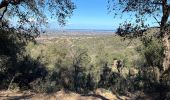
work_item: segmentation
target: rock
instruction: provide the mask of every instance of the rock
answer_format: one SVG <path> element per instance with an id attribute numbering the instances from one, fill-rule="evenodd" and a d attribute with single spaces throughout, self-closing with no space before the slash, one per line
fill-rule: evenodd
<path id="1" fill-rule="evenodd" d="M 136 69 L 132 67 L 132 68 L 129 69 L 129 75 L 132 76 L 136 76 L 137 75 L 139 71 Z"/>

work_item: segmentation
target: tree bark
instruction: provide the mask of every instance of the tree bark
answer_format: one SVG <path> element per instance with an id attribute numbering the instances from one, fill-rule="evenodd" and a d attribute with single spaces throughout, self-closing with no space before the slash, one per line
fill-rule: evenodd
<path id="1" fill-rule="evenodd" d="M 164 74 L 168 74 L 169 73 L 170 63 L 170 47 L 169 38 L 169 34 L 168 34 L 169 32 L 167 24 L 169 15 L 170 13 L 169 5 L 167 4 L 167 0 L 162 0 L 162 9 L 163 13 L 161 21 L 160 30 L 162 41 L 164 48 L 164 55 L 162 72 L 160 76 L 160 82 L 159 80 L 160 84 L 160 88 L 159 86 L 160 90 L 160 100 L 164 100 L 166 96 L 166 95 L 165 91 L 167 91 L 163 89 L 165 89 L 163 83 L 163 79 L 162 81 Z"/>
<path id="2" fill-rule="evenodd" d="M 169 37 L 167 32 L 165 32 L 162 38 L 162 40 L 164 48 L 164 53 L 163 66 L 163 72 L 167 71 L 169 69 L 170 65 L 170 48 Z"/>
<path id="3" fill-rule="evenodd" d="M 161 21 L 160 31 L 161 35 L 164 48 L 164 52 L 163 67 L 163 72 L 164 72 L 169 68 L 170 62 L 170 53 L 169 55 L 170 51 L 169 36 L 168 34 L 167 23 L 169 15 L 170 10 L 167 4 L 167 0 L 162 0 L 162 7 L 163 13 Z"/>

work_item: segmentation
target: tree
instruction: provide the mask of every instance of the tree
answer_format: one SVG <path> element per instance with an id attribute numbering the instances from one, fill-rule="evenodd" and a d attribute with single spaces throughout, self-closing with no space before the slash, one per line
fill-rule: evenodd
<path id="1" fill-rule="evenodd" d="M 33 60 L 30 56 L 30 55 L 25 52 L 25 47 L 29 40 L 34 40 L 35 36 L 38 36 L 40 32 L 40 29 L 43 28 L 48 21 L 49 17 L 58 18 L 58 21 L 60 25 L 65 25 L 66 23 L 66 18 L 71 16 L 72 13 L 75 8 L 75 6 L 71 0 L 0 0 L 0 47 L 1 45 L 0 52 L 0 79 L 2 80 L 0 83 L 0 89 L 5 89 L 8 85 L 8 89 L 12 84 L 13 82 L 18 84 L 17 85 L 21 88 L 22 88 L 26 86 L 29 87 L 29 83 L 36 80 L 36 78 L 42 78 L 46 76 L 47 74 L 45 69 L 43 65 L 37 60 Z M 9 20 L 12 18 L 15 18 L 17 22 L 15 22 L 14 25 L 10 25 L 14 23 Z"/>
<path id="2" fill-rule="evenodd" d="M 170 54 L 169 33 L 170 33 L 169 26 L 169 20 L 168 20 L 170 12 L 170 0 L 110 0 L 108 1 L 109 5 L 108 9 L 113 10 L 115 15 L 119 15 L 121 10 L 121 13 L 123 14 L 128 14 L 133 16 L 134 19 L 135 17 L 135 23 L 131 21 L 127 22 L 127 21 L 121 25 L 120 26 L 117 30 L 117 34 L 126 38 L 133 38 L 140 37 L 144 36 L 150 25 L 146 24 L 149 19 L 150 21 L 152 17 L 157 23 L 159 28 L 159 32 L 157 35 L 157 36 L 161 41 L 163 45 L 164 50 L 163 55 L 164 56 L 162 66 L 163 66 L 160 70 L 161 73 L 160 78 L 160 84 L 162 84 L 161 81 L 162 81 L 161 78 L 166 72 L 166 74 L 168 73 L 169 75 L 170 63 Z M 159 18 L 161 19 L 158 19 Z"/>
<path id="3" fill-rule="evenodd" d="M 170 67 L 170 53 L 169 34 L 170 30 L 169 29 L 169 25 L 168 20 L 170 12 L 170 1 L 168 0 L 109 0 L 109 4 L 111 4 L 108 9 L 110 9 L 114 11 L 120 11 L 124 14 L 128 14 L 133 15 L 134 13 L 135 17 L 134 15 L 136 21 L 135 23 L 131 22 L 127 22 L 127 21 L 118 28 L 117 33 L 119 35 L 128 38 L 132 38 L 142 36 L 144 35 L 149 26 L 149 25 L 145 23 L 148 21 L 148 18 L 154 18 L 157 22 L 160 29 L 158 36 L 162 41 L 164 48 L 164 55 L 162 72 L 163 72 L 167 71 Z M 116 12 L 114 13 L 117 15 L 120 13 Z M 160 18 L 160 22 L 159 20 L 158 18 Z"/>
<path id="4" fill-rule="evenodd" d="M 16 19 L 18 21 L 17 23 L 17 27 L 14 28 L 16 29 L 23 30 L 28 33 L 38 33 L 39 30 L 45 25 L 50 17 L 54 18 L 57 17 L 60 25 L 65 25 L 66 23 L 66 18 L 71 16 L 75 7 L 74 3 L 70 0 L 1 0 L 0 3 L 0 22 L 5 21 L 3 20 L 8 20 L 12 17 Z M 2 25 L 1 26 L 2 28 Z"/>

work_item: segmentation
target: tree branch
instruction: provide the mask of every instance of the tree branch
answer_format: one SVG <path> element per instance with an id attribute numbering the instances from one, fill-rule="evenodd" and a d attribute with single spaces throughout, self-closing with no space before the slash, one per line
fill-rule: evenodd
<path id="1" fill-rule="evenodd" d="M 6 5 L 5 9 L 2 14 L 0 18 L 0 22 L 1 21 L 4 15 L 7 10 L 7 6 Z"/>
<path id="2" fill-rule="evenodd" d="M 24 0 L 11 0 L 9 3 L 13 5 L 17 5 L 22 1 Z"/>
<path id="3" fill-rule="evenodd" d="M 23 0 L 3 0 L 0 4 L 0 9 L 4 8 L 5 6 L 5 9 L 0 17 L 0 21 L 1 21 L 4 15 L 7 10 L 9 4 L 16 5 L 17 5 Z"/>
<path id="4" fill-rule="evenodd" d="M 8 0 L 3 0 L 0 4 L 0 9 L 4 8 L 2 7 L 7 7 L 9 3 Z"/>
<path id="5" fill-rule="evenodd" d="M 9 4 L 8 0 L 3 0 L 0 4 L 0 9 L 4 8 L 5 6 L 5 8 L 1 16 L 0 17 L 0 21 L 1 21 L 4 15 L 7 10 L 7 8 Z"/>
<path id="6" fill-rule="evenodd" d="M 153 2 L 152 4 L 158 5 L 162 5 L 162 3 L 158 2 Z"/>
<path id="7" fill-rule="evenodd" d="M 167 1 L 168 0 L 162 0 L 162 5 L 163 15 L 161 21 L 161 31 L 163 28 L 163 31 L 165 27 L 168 19 L 170 10 L 168 10 Z"/>
<path id="8" fill-rule="evenodd" d="M 160 26 L 161 26 L 161 22 L 157 21 L 159 20 L 154 16 L 153 16 L 155 20 L 156 20 L 159 25 Z"/>

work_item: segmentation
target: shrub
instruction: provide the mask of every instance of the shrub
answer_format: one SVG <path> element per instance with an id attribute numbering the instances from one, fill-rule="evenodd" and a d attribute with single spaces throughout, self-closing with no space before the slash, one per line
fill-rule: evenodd
<path id="1" fill-rule="evenodd" d="M 152 37 L 153 38 L 149 37 L 144 37 L 142 40 L 142 45 L 138 47 L 137 46 L 137 51 L 142 55 L 145 60 L 145 64 L 143 65 L 150 67 L 150 66 L 154 67 L 158 67 L 160 69 L 162 68 L 163 56 L 164 58 L 163 53 L 164 49 L 162 44 L 160 40 L 156 38 Z"/>

